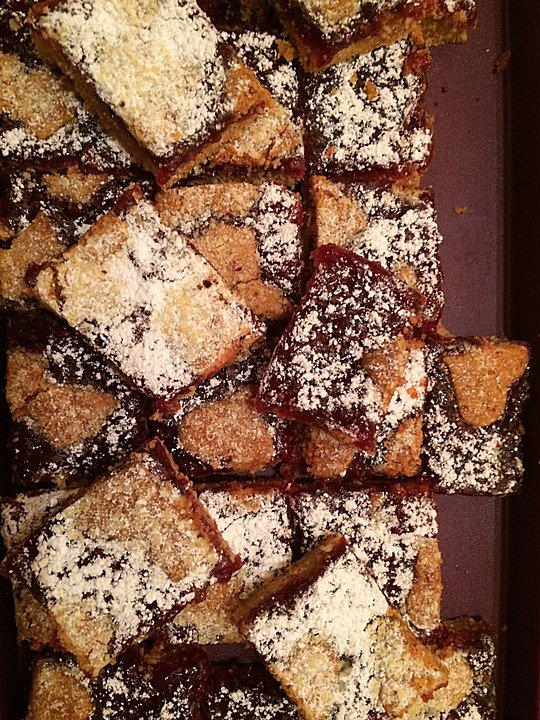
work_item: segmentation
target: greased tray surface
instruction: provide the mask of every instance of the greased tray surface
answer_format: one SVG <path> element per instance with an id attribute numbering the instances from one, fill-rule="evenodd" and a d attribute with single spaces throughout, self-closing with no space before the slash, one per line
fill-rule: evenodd
<path id="1" fill-rule="evenodd" d="M 444 240 L 441 250 L 445 277 L 446 310 L 444 316 L 445 326 L 455 334 L 496 334 L 506 331 L 512 338 L 528 340 L 538 349 L 538 306 L 537 273 L 539 261 L 526 230 L 540 225 L 538 195 L 534 196 L 534 180 L 538 181 L 538 143 L 531 142 L 540 112 L 525 100 L 533 88 L 534 57 L 540 63 L 538 43 L 532 28 L 540 26 L 540 8 L 527 8 L 511 9 L 510 20 L 514 55 L 506 73 L 493 73 L 494 62 L 505 49 L 503 7 L 488 0 L 478 0 L 478 26 L 466 45 L 437 48 L 429 75 L 429 106 L 435 117 L 435 153 L 426 181 L 434 185 L 439 221 Z M 530 410 L 537 399 L 535 380 L 537 369 L 533 363 L 533 392 L 528 414 L 526 447 L 527 475 L 522 496 L 508 501 L 493 498 L 439 497 L 440 540 L 444 563 L 443 616 L 479 613 L 507 632 L 500 632 L 500 697 L 507 711 L 501 717 L 536 718 L 538 675 L 538 595 L 534 590 L 538 576 L 538 526 L 535 521 L 539 507 L 537 473 L 539 429 Z M 0 664 L 0 718 L 21 718 L 20 695 L 23 691 L 11 622 L 2 621 Z M 513 165 L 505 161 L 505 80 L 510 76 L 513 118 L 506 150 L 513 149 Z M 3 581 L 0 588 L 1 617 L 7 618 L 10 611 L 9 588 Z M 521 112 L 530 120 L 525 129 L 515 120 Z M 508 211 L 505 183 L 514 191 L 510 195 L 512 215 Z M 508 252 L 504 235 L 511 229 Z M 522 42 L 529 34 L 532 45 Z"/>

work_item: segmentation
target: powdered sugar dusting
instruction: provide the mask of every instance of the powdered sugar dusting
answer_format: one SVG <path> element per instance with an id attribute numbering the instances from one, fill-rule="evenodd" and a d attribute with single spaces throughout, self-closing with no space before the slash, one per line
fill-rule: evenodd
<path id="1" fill-rule="evenodd" d="M 412 51 L 410 43 L 404 40 L 335 66 L 316 75 L 307 82 L 306 123 L 314 168 L 320 173 L 353 171 L 357 173 L 377 168 L 401 167 L 409 164 L 421 165 L 427 162 L 431 147 L 431 132 L 425 124 L 420 104 L 424 93 L 424 84 L 419 74 L 405 71 L 405 61 Z M 368 93 L 369 82 L 375 89 L 375 97 Z"/>

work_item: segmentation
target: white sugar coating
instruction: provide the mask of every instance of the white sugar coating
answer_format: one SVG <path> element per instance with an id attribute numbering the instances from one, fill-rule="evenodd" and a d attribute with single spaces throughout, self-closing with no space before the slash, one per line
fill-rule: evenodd
<path id="1" fill-rule="evenodd" d="M 216 522 L 218 529 L 233 552 L 239 555 L 244 563 L 240 571 L 244 586 L 243 595 L 262 582 L 271 579 L 279 570 L 292 563 L 292 528 L 288 517 L 286 500 L 277 490 L 269 492 L 258 492 L 254 489 L 252 493 L 221 490 L 206 490 L 199 494 L 199 499 Z"/>
<path id="2" fill-rule="evenodd" d="M 232 103 L 224 95 L 226 75 L 225 62 L 220 53 L 220 35 L 193 0 L 71 0 L 53 8 L 39 20 L 39 26 L 58 42 L 68 59 L 91 80 L 99 97 L 113 109 L 140 143 L 156 156 L 171 156 L 179 143 L 189 142 L 208 129 L 222 114 L 232 110 Z"/>
<path id="3" fill-rule="evenodd" d="M 291 294 L 297 289 L 299 282 L 298 276 L 303 266 L 303 244 L 299 222 L 291 220 L 291 214 L 294 218 L 300 205 L 299 198 L 289 190 L 275 183 L 262 183 L 261 193 L 255 218 L 247 218 L 246 225 L 253 228 L 257 233 L 257 248 L 261 273 L 286 294 Z M 281 270 L 287 265 L 292 268 L 291 273 L 285 273 Z"/>
<path id="4" fill-rule="evenodd" d="M 239 688 L 231 689 L 222 685 L 212 698 L 210 703 L 219 705 L 219 715 L 214 715 L 222 720 L 238 720 L 238 718 L 252 717 L 258 720 L 275 720 L 287 717 L 299 717 L 296 712 L 295 707 L 287 697 L 269 694 L 262 688 Z M 227 703 L 225 712 L 223 712 L 223 703 Z"/>
<path id="5" fill-rule="evenodd" d="M 293 666 L 295 652 L 301 651 L 311 642 L 323 644 L 336 660 L 343 660 L 346 668 L 339 676 L 340 694 L 331 710 L 331 717 L 340 720 L 353 717 L 363 720 L 368 718 L 370 709 L 380 708 L 378 699 L 382 677 L 375 656 L 377 651 L 375 633 L 376 621 L 385 616 L 390 606 L 376 585 L 366 574 L 352 551 L 348 552 L 329 565 L 307 589 L 299 592 L 285 605 L 276 604 L 272 609 L 260 611 L 249 628 L 249 639 L 268 664 L 281 674 L 286 674 Z M 302 694 L 301 682 L 294 689 L 297 696 Z"/>
<path id="6" fill-rule="evenodd" d="M 186 506 L 184 492 L 172 484 L 161 479 L 163 468 L 147 455 L 118 470 L 102 482 L 99 490 L 94 486 L 84 495 L 55 516 L 43 529 L 31 547 L 25 546 L 22 551 L 20 571 L 26 581 L 34 583 L 38 588 L 46 608 L 74 647 L 93 656 L 95 643 L 95 659 L 91 658 L 92 665 L 100 660 L 105 652 L 114 656 L 133 639 L 148 632 L 162 615 L 173 612 L 194 598 L 196 593 L 216 580 L 211 576 L 220 558 Z M 172 512 L 177 515 L 178 535 L 170 540 L 165 559 L 156 530 L 165 518 L 169 523 Z M 121 516 L 123 495 L 128 484 L 133 490 L 133 501 L 128 517 Z M 90 526 L 85 518 L 87 513 L 102 513 L 99 523 Z M 110 515 L 104 518 L 103 493 L 111 501 Z M 174 573 L 163 568 L 163 562 L 172 563 L 175 557 L 178 568 Z M 141 533 L 142 524 L 149 530 Z M 114 505 L 120 499 L 120 510 Z"/>
<path id="7" fill-rule="evenodd" d="M 38 494 L 28 493 L 21 493 L 12 498 L 4 498 L 0 505 L 0 518 L 1 526 L 0 531 L 7 551 L 12 550 L 27 540 L 30 535 L 40 529 L 48 519 L 61 510 L 64 505 L 77 494 L 78 490 L 46 490 Z"/>
<path id="8" fill-rule="evenodd" d="M 444 5 L 448 12 L 454 13 L 455 12 L 464 11 L 468 12 L 472 11 L 476 8 L 476 4 L 475 0 L 444 0 Z"/>
<path id="9" fill-rule="evenodd" d="M 312 143 L 316 142 L 315 166 L 322 174 L 329 168 L 358 171 L 374 168 L 387 168 L 396 165 L 425 163 L 429 156 L 432 138 L 431 130 L 421 123 L 416 128 L 413 119 L 424 92 L 424 84 L 415 72 L 405 72 L 405 61 L 411 50 L 410 44 L 404 40 L 337 65 L 317 75 L 307 85 L 307 106 L 306 127 Z M 376 96 L 370 96 L 366 83 L 374 85 Z"/>
<path id="10" fill-rule="evenodd" d="M 411 349 L 404 374 L 404 383 L 394 391 L 384 418 L 384 424 L 387 429 L 394 429 L 405 419 L 422 412 L 425 400 L 427 379 L 425 354 L 423 348 Z"/>
<path id="11" fill-rule="evenodd" d="M 257 322 L 245 305 L 231 291 L 203 257 L 193 250 L 185 237 L 164 225 L 153 206 L 144 200 L 129 207 L 122 219 L 103 232 L 97 232 L 70 250 L 52 269 L 57 271 L 63 297 L 59 302 L 51 285 L 51 270 L 46 269 L 38 276 L 37 288 L 42 300 L 80 332 L 139 386 L 158 396 L 165 396 L 186 388 L 198 377 L 223 364 L 223 357 L 232 360 L 239 352 L 243 343 L 260 334 Z"/>
<path id="12" fill-rule="evenodd" d="M 249 30 L 244 32 L 230 33 L 228 38 L 242 60 L 255 74 L 257 78 L 270 92 L 274 99 L 283 105 L 291 116 L 297 106 L 299 98 L 299 88 L 298 77 L 293 64 L 285 60 L 280 54 L 277 44 L 278 38 L 270 33 L 253 31 Z"/>
<path id="13" fill-rule="evenodd" d="M 381 12 L 388 12 L 406 4 L 406 0 L 371 0 L 355 0 L 346 4 L 342 3 L 337 0 L 301 0 L 301 5 L 307 12 L 310 18 L 324 34 L 331 34 L 345 29 L 356 20 L 360 19 L 366 10 L 371 15 L 374 10 Z"/>
<path id="14" fill-rule="evenodd" d="M 393 192 L 369 189 L 364 186 L 356 184 L 344 189 L 345 193 L 353 197 L 364 215 L 367 223 L 365 229 L 350 238 L 346 243 L 347 247 L 367 259 L 378 262 L 386 269 L 394 271 L 404 266 L 413 268 L 416 278 L 415 288 L 424 295 L 429 295 L 437 290 L 441 275 L 440 262 L 438 251 L 442 238 L 437 225 L 435 208 L 433 204 L 410 196 L 404 196 Z"/>
<path id="15" fill-rule="evenodd" d="M 356 553 L 372 574 L 378 585 L 385 593 L 389 601 L 404 612 L 406 599 L 414 583 L 414 564 L 423 539 L 437 537 L 436 509 L 432 498 L 424 493 L 397 498 L 388 493 L 360 489 L 352 490 L 343 489 L 338 492 L 301 493 L 290 498 L 302 536 L 302 545 L 304 550 L 311 548 L 328 533 L 339 532 L 350 542 Z"/>
<path id="16" fill-rule="evenodd" d="M 424 445 L 424 451 L 429 469 L 436 475 L 438 488 L 448 493 L 506 494 L 515 491 L 519 486 L 523 470 L 523 465 L 519 450 L 520 444 L 520 434 L 518 428 L 511 430 L 494 427 L 476 427 L 464 430 L 455 423 L 439 408 L 434 406 L 426 413 L 424 421 L 426 441 Z"/>

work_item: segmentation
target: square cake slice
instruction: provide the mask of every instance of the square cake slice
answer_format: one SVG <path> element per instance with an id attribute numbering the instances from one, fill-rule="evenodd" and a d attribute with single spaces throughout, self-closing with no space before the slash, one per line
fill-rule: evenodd
<path id="1" fill-rule="evenodd" d="M 234 360 L 263 337 L 262 325 L 205 259 L 190 244 L 187 237 L 165 225 L 152 204 L 144 199 L 139 189 L 134 187 L 114 210 L 105 215 L 71 248 L 58 260 L 45 266 L 37 276 L 34 291 L 39 299 L 85 337 L 93 346 L 109 359 L 138 387 L 154 397 L 169 398 L 180 394 Z"/>
<path id="2" fill-rule="evenodd" d="M 159 194 L 156 200 L 157 209 L 164 223 L 189 239 L 190 243 L 197 249 L 252 310 L 255 314 L 267 320 L 282 321 L 289 318 L 294 303 L 298 302 L 302 291 L 304 263 L 303 239 L 301 230 L 303 217 L 302 203 L 299 195 L 274 182 L 265 182 L 259 185 L 244 183 L 221 183 L 169 189 Z"/>
<path id="3" fill-rule="evenodd" d="M 292 461 L 296 450 L 296 433 L 293 424 L 270 413 L 262 414 L 254 405 L 259 380 L 269 361 L 271 350 L 267 344 L 252 353 L 246 360 L 225 367 L 216 375 L 200 384 L 191 396 L 178 400 L 169 407 L 158 404 L 157 411 L 152 417 L 152 431 L 163 440 L 181 471 L 191 478 L 202 477 L 218 473 L 233 473 L 254 476 L 264 475 L 283 463 Z"/>
<path id="4" fill-rule="evenodd" d="M 432 343 L 428 357 L 428 386 L 424 429 L 423 456 L 427 470 L 435 480 L 437 490 L 446 493 L 506 495 L 519 490 L 523 469 L 521 454 L 521 417 L 524 404 L 528 396 L 528 375 L 529 349 L 526 344 L 495 337 L 475 337 L 471 338 L 455 338 Z"/>
<path id="5" fill-rule="evenodd" d="M 325 720 L 336 717 L 363 720 L 374 717 L 401 717 L 410 706 L 447 684 L 448 674 L 440 660 L 414 636 L 399 613 L 393 609 L 342 536 L 332 534 L 286 571 L 284 575 L 265 585 L 251 596 L 241 610 L 239 628 L 263 658 L 266 664 L 307 720 Z"/>
<path id="6" fill-rule="evenodd" d="M 448 42 L 464 42 L 467 37 L 467 31 L 476 25 L 476 0 L 423 0 L 413 3 L 406 0 L 375 0 L 369 3 L 360 2 L 348 3 L 337 0 L 273 0 L 281 21 L 298 50 L 303 65 L 309 72 L 317 72 L 331 65 L 345 61 L 356 55 L 366 53 L 380 46 L 389 44 L 413 34 L 422 34 L 430 45 Z"/>
<path id="7" fill-rule="evenodd" d="M 344 536 L 364 563 L 387 598 L 416 629 L 432 630 L 439 625 L 442 589 L 441 574 L 441 557 L 437 540 L 437 512 L 429 482 L 416 481 L 405 484 L 378 483 L 367 486 L 348 484 L 323 490 L 304 485 L 291 489 L 290 504 L 294 515 L 300 549 L 305 552 L 313 547 L 329 533 L 338 532 Z"/>
<path id="8" fill-rule="evenodd" d="M 366 259 L 377 262 L 427 298 L 423 311 L 423 324 L 426 330 L 434 330 L 440 318 L 443 307 L 442 275 L 439 248 L 442 238 L 437 225 L 435 209 L 431 190 L 414 188 L 383 188 L 369 184 L 333 182 L 319 175 L 311 180 L 311 198 L 314 205 L 314 230 L 318 246 L 331 243 L 348 248 Z"/>
<path id="9" fill-rule="evenodd" d="M 293 561 L 293 529 L 285 497 L 278 486 L 270 484 L 245 484 L 228 482 L 205 486 L 198 493 L 199 500 L 213 519 L 232 551 L 238 554 L 244 564 L 228 583 L 212 586 L 203 601 L 182 610 L 164 630 L 171 641 L 177 640 L 205 644 L 243 642 L 235 624 L 235 616 L 242 599 L 260 585 L 274 577 Z"/>
<path id="10" fill-rule="evenodd" d="M 132 0 L 128 2 L 111 2 L 107 0 L 52 0 L 39 4 L 33 11 L 34 39 L 42 56 L 56 64 L 73 79 L 78 90 L 87 99 L 106 127 L 111 128 L 156 177 L 158 184 L 168 186 L 187 175 L 194 166 L 211 156 L 221 140 L 231 140 L 238 132 L 235 123 L 273 103 L 271 97 L 241 62 L 194 0 Z"/>
<path id="11" fill-rule="evenodd" d="M 411 42 L 404 40 L 333 67 L 323 72 L 305 79 L 304 90 L 306 141 L 306 159 L 312 174 L 362 182 L 369 180 L 385 181 L 388 185 L 400 179 L 413 177 L 424 171 L 430 159 L 432 143 L 431 119 L 425 110 L 426 68 L 430 62 L 428 50 L 416 48 Z"/>
<path id="12" fill-rule="evenodd" d="M 9 442 L 14 484 L 20 487 L 32 488 L 54 484 L 60 487 L 79 484 L 92 479 L 141 445 L 148 436 L 147 420 L 148 404 L 146 399 L 132 389 L 105 361 L 74 333 L 50 314 L 41 310 L 12 316 L 8 324 L 7 347 L 6 396 L 12 419 L 9 435 Z"/>
<path id="13" fill-rule="evenodd" d="M 372 454 L 376 451 L 377 435 L 393 392 L 400 381 L 396 371 L 396 355 L 401 355 L 400 346 L 411 333 L 422 304 L 422 298 L 395 279 L 378 264 L 364 260 L 354 253 L 334 245 L 324 245 L 313 254 L 315 269 L 302 302 L 279 341 L 259 389 L 258 402 L 260 410 L 274 412 L 279 416 L 322 427 L 332 432 L 337 431 L 352 439 L 358 447 Z"/>
<path id="14" fill-rule="evenodd" d="M 125 462 L 97 480 L 76 500 L 57 514 L 10 559 L 8 570 L 26 581 L 37 594 L 56 626 L 59 641 L 64 650 L 72 653 L 85 673 L 93 678 L 126 648 L 175 615 L 183 606 L 202 597 L 210 584 L 227 581 L 240 564 L 222 539 L 215 525 L 197 499 L 188 480 L 177 472 L 162 444 L 153 439 Z"/>

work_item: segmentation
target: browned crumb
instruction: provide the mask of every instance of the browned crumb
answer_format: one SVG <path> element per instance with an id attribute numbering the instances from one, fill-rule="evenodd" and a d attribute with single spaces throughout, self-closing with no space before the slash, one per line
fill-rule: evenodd
<path id="1" fill-rule="evenodd" d="M 304 457 L 309 474 L 314 477 L 318 478 L 333 479 L 344 475 L 349 467 L 358 451 L 358 449 L 350 439 L 344 435 L 340 437 L 323 429 L 312 426 L 307 428 L 307 437 L 305 442 Z"/>
<path id="2" fill-rule="evenodd" d="M 511 58 L 511 52 L 508 48 L 500 54 L 495 60 L 493 64 L 493 74 L 499 74 L 506 70 Z"/>
<path id="3" fill-rule="evenodd" d="M 27 716 L 27 720 L 90 720 L 94 713 L 94 706 L 91 694 L 87 688 L 80 673 L 69 671 L 53 660 L 44 659 L 39 660 L 34 670 L 32 687 Z"/>
<path id="4" fill-rule="evenodd" d="M 455 206 L 453 209 L 454 213 L 460 215 L 466 214 L 468 211 L 468 206 Z"/>
<path id="5" fill-rule="evenodd" d="M 529 359 L 528 349 L 525 345 L 502 341 L 495 338 L 484 338 L 462 353 L 446 355 L 443 359 L 450 371 L 461 415 L 466 423 L 477 426 L 485 426 L 493 423 L 504 413 L 509 387 L 522 376 L 526 369 Z"/>
<path id="6" fill-rule="evenodd" d="M 377 88 L 371 80 L 368 80 L 365 84 L 365 92 L 369 101 L 371 102 L 377 98 L 378 92 Z"/>
<path id="7" fill-rule="evenodd" d="M 425 538 L 419 546 L 414 569 L 414 582 L 406 599 L 406 610 L 413 623 L 418 627 L 424 629 L 431 629 L 440 623 L 440 600 L 442 593 L 442 582 L 441 569 L 442 559 L 437 540 L 433 538 Z"/>
<path id="8" fill-rule="evenodd" d="M 420 454 L 422 443 L 422 420 L 419 415 L 402 421 L 391 436 L 386 441 L 386 450 L 383 463 L 375 469 L 388 477 L 395 477 L 399 476 L 412 477 L 416 476 L 421 468 Z"/>
<path id="9" fill-rule="evenodd" d="M 84 205 L 88 203 L 98 188 L 106 181 L 108 176 L 104 174 L 88 174 L 82 173 L 75 168 L 69 168 L 65 174 L 61 173 L 54 173 L 43 176 L 43 180 L 47 188 L 49 194 L 53 197 L 58 197 L 63 198 L 80 205 Z"/>
<path id="10" fill-rule="evenodd" d="M 367 224 L 365 216 L 351 199 L 342 193 L 338 185 L 321 176 L 312 177 L 311 192 L 316 210 L 316 237 L 318 246 L 330 243 L 341 245 L 345 245 L 347 240 L 364 230 Z"/>
<path id="11" fill-rule="evenodd" d="M 279 54 L 287 61 L 290 62 L 296 57 L 296 53 L 295 49 L 293 45 L 287 41 L 283 39 L 277 39 L 276 42 Z"/>

